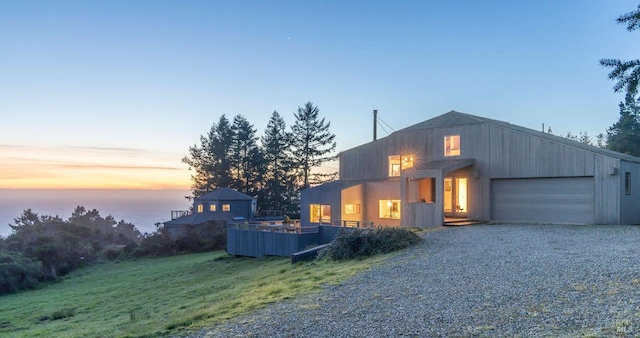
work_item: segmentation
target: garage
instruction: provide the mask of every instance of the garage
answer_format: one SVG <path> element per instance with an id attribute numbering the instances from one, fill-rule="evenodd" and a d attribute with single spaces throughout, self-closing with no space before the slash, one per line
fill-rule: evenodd
<path id="1" fill-rule="evenodd" d="M 561 178 L 501 179 L 491 179 L 491 219 L 501 221 L 547 222 L 570 223 L 593 224 L 595 219 L 594 210 L 595 196 L 594 192 L 595 186 L 593 177 L 565 177 Z"/>

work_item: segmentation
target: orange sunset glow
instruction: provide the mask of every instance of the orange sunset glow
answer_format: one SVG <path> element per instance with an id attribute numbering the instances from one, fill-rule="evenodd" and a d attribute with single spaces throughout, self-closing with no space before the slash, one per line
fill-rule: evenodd
<path id="1" fill-rule="evenodd" d="M 136 149 L 118 148 L 83 147 L 44 147 L 10 146 L 1 146 L 5 156 L 0 158 L 0 187 L 15 189 L 74 189 L 81 188 L 118 189 L 125 188 L 148 189 L 183 189 L 190 187 L 190 174 L 185 165 L 181 163 L 181 154 L 166 153 Z"/>

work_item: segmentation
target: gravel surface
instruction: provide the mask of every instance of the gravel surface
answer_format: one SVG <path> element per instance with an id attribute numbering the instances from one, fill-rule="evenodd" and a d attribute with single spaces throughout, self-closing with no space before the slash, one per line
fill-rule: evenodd
<path id="1" fill-rule="evenodd" d="M 507 336 L 634 336 L 640 334 L 640 227 L 632 226 L 518 225 L 479 225 L 437 229 L 424 234 L 424 243 L 394 255 L 384 264 L 362 273 L 340 285 L 326 287 L 322 292 L 270 305 L 264 309 L 194 333 L 189 337 L 344 337 Z"/>

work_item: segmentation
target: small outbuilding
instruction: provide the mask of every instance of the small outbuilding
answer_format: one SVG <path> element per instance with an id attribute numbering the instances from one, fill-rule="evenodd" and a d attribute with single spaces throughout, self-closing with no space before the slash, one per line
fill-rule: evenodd
<path id="1" fill-rule="evenodd" d="M 340 180 L 304 190 L 301 195 L 301 221 L 303 225 L 354 222 L 371 222 L 382 225 L 428 227 L 444 225 L 445 219 L 592 224 L 640 224 L 640 158 L 585 144 L 550 134 L 487 118 L 452 111 L 395 132 L 385 137 L 342 152 L 338 155 Z"/>
<path id="2" fill-rule="evenodd" d="M 165 228 L 170 229 L 177 229 L 183 225 L 192 225 L 203 224 L 210 221 L 233 221 L 250 220 L 254 215 L 256 208 L 256 200 L 252 197 L 229 188 L 220 188 L 194 199 L 193 208 L 192 212 L 184 211 L 173 211 L 171 220 L 164 223 Z"/>

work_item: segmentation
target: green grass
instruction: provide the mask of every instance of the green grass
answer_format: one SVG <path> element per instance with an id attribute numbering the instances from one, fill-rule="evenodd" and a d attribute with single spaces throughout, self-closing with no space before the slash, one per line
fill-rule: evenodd
<path id="1" fill-rule="evenodd" d="M 120 337 L 153 336 L 198 328 L 259 309 L 267 304 L 318 290 L 324 285 L 339 283 L 383 260 L 385 256 L 356 261 L 299 263 L 291 266 L 289 258 L 272 257 L 264 258 L 243 258 L 227 256 L 223 251 L 116 263 L 103 263 L 74 272 L 60 282 L 47 285 L 39 289 L 0 297 L 0 336 L 17 337 Z"/>

